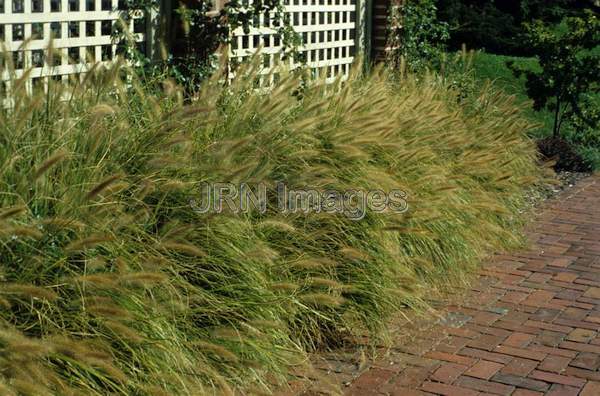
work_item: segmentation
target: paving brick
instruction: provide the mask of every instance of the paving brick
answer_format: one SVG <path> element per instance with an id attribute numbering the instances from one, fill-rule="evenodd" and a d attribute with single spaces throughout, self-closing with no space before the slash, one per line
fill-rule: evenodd
<path id="1" fill-rule="evenodd" d="M 559 384 L 553 384 L 550 389 L 546 394 L 546 396 L 577 396 L 582 388 L 575 387 Z"/>
<path id="2" fill-rule="evenodd" d="M 462 387 L 433 382 L 427 382 L 423 383 L 421 389 L 427 392 L 432 392 L 430 393 L 446 396 L 478 396 L 479 392 L 471 389 L 467 389 Z"/>
<path id="3" fill-rule="evenodd" d="M 552 373 L 536 370 L 535 370 L 527 377 L 531 378 L 546 382 L 566 385 L 578 387 L 582 387 L 586 381 L 571 376 Z"/>
<path id="4" fill-rule="evenodd" d="M 447 353 L 438 351 L 432 351 L 425 354 L 424 357 L 434 360 L 444 361 L 447 362 L 455 363 L 467 366 L 473 365 L 476 361 L 476 359 L 471 358 L 454 354 Z"/>
<path id="5" fill-rule="evenodd" d="M 552 347 L 557 347 L 560 343 L 564 341 L 566 335 L 564 333 L 556 332 L 548 330 L 543 330 L 537 337 L 534 342 L 538 345 L 542 345 Z"/>
<path id="6" fill-rule="evenodd" d="M 578 368 L 569 366 L 565 369 L 565 374 L 571 376 L 584 379 L 596 381 L 600 382 L 600 373 L 596 371 L 592 371 Z"/>
<path id="7" fill-rule="evenodd" d="M 543 396 L 544 394 L 543 392 L 539 392 L 531 391 L 528 389 L 518 389 L 510 396 Z"/>
<path id="8" fill-rule="evenodd" d="M 563 311 L 559 317 L 560 319 L 575 320 L 582 320 L 588 315 L 588 311 L 585 309 L 581 309 L 572 307 L 568 307 Z"/>
<path id="9" fill-rule="evenodd" d="M 536 272 L 531 275 L 528 279 L 529 281 L 539 283 L 544 283 L 546 282 L 552 278 L 552 274 L 547 274 Z"/>
<path id="10" fill-rule="evenodd" d="M 541 345 L 535 345 L 531 344 L 528 348 L 534 351 L 545 353 L 549 355 L 553 355 L 566 357 L 573 358 L 577 355 L 577 352 L 573 350 L 563 349 L 558 348 L 554 347 L 549 347 Z"/>
<path id="11" fill-rule="evenodd" d="M 392 389 L 400 387 L 413 388 L 418 388 L 420 384 L 428 378 L 430 374 L 428 370 L 418 367 L 407 367 L 403 372 L 398 375 L 394 377 L 386 384 L 381 387 L 381 390 L 388 389 Z"/>
<path id="12" fill-rule="evenodd" d="M 472 348 L 463 348 L 458 354 L 463 356 L 482 359 L 484 360 L 502 363 L 506 364 L 512 360 L 510 356 L 486 351 Z"/>
<path id="13" fill-rule="evenodd" d="M 589 322 L 588 321 L 568 319 L 558 318 L 553 320 L 555 324 L 570 326 L 574 328 L 579 328 L 588 329 L 592 330 L 597 331 L 599 327 L 598 324 Z"/>
<path id="14" fill-rule="evenodd" d="M 399 350 L 399 351 L 413 355 L 421 356 L 425 353 L 431 349 L 432 345 L 431 340 L 424 338 L 420 338 L 413 340 L 409 343 L 404 342 L 400 345 L 395 345 L 395 349 Z"/>
<path id="15" fill-rule="evenodd" d="M 473 316 L 473 323 L 479 324 L 482 325 L 489 325 L 495 322 L 500 319 L 502 315 L 494 313 L 484 311 L 480 311 Z"/>
<path id="16" fill-rule="evenodd" d="M 492 351 L 499 345 L 504 342 L 506 337 L 485 334 L 475 339 L 469 341 L 466 345 L 473 348 L 480 349 L 488 351 Z"/>
<path id="17" fill-rule="evenodd" d="M 583 291 L 579 290 L 575 290 L 571 289 L 575 286 L 579 289 L 579 286 L 577 285 L 571 284 L 569 289 L 564 289 L 558 293 L 557 293 L 556 297 L 559 298 L 571 301 L 574 301 L 578 299 L 583 293 Z"/>
<path id="18" fill-rule="evenodd" d="M 387 383 L 396 374 L 392 371 L 381 369 L 376 368 L 372 368 L 361 375 L 352 383 L 352 387 L 366 389 L 374 389 Z"/>
<path id="19" fill-rule="evenodd" d="M 545 393 L 533 391 L 525 389 L 518 389 L 510 396 L 543 396 L 544 394 Z"/>
<path id="20" fill-rule="evenodd" d="M 439 362 L 433 359 L 430 359 L 423 356 L 418 356 L 407 354 L 402 353 L 394 352 L 393 356 L 398 362 L 403 364 L 412 366 L 421 367 L 432 370 L 439 366 Z"/>
<path id="21" fill-rule="evenodd" d="M 588 311 L 594 309 L 596 304 L 591 302 L 587 302 L 575 301 L 576 302 L 571 302 L 570 306 L 573 307 L 579 308 Z"/>
<path id="22" fill-rule="evenodd" d="M 587 352 L 580 352 L 570 363 L 571 366 L 593 371 L 596 371 L 600 369 L 600 355 L 598 354 Z"/>
<path id="23" fill-rule="evenodd" d="M 390 396 L 422 396 L 431 395 L 429 394 L 419 390 L 407 388 L 395 388 L 389 392 L 385 392 Z M 381 393 L 378 394 L 381 395 Z"/>
<path id="24" fill-rule="evenodd" d="M 521 312 L 517 310 L 519 307 L 518 305 L 515 305 L 511 307 L 507 307 L 509 308 L 509 312 L 508 312 L 504 315 L 503 320 L 520 324 L 522 324 L 528 320 L 529 320 L 529 318 L 530 314 L 525 312 Z"/>
<path id="25" fill-rule="evenodd" d="M 470 368 L 463 374 L 473 377 L 487 380 L 497 373 L 501 369 L 505 366 L 501 364 L 495 362 L 483 361 L 483 360 L 478 362 Z"/>
<path id="26" fill-rule="evenodd" d="M 453 336 L 439 343 L 435 350 L 448 353 L 456 353 L 465 346 L 471 341 L 469 338 L 457 337 Z"/>
<path id="27" fill-rule="evenodd" d="M 598 287 L 591 287 L 582 295 L 585 297 L 595 299 L 600 299 L 600 288 Z"/>
<path id="28" fill-rule="evenodd" d="M 557 309 L 543 308 L 541 308 L 537 310 L 534 314 L 530 315 L 530 319 L 532 320 L 544 322 L 548 322 L 549 323 L 556 319 L 556 318 L 561 312 L 561 310 Z"/>
<path id="29" fill-rule="evenodd" d="M 488 381 L 476 378 L 465 376 L 461 376 L 455 383 L 455 385 L 479 391 L 493 394 L 498 395 L 504 395 L 508 396 L 514 391 L 515 387 L 510 385 L 503 384 L 501 383 Z"/>
<path id="30" fill-rule="evenodd" d="M 508 321 L 499 320 L 493 324 L 494 327 L 512 332 L 518 331 L 520 332 L 537 335 L 542 331 L 538 328 L 524 326 L 520 324 Z"/>
<path id="31" fill-rule="evenodd" d="M 495 336 L 507 338 L 512 333 L 510 330 L 506 330 L 494 327 L 477 325 L 478 324 L 470 323 L 465 326 L 465 327 L 473 331 L 475 331 L 481 334 L 493 335 Z"/>
<path id="32" fill-rule="evenodd" d="M 525 377 L 538 366 L 538 362 L 536 361 L 520 358 L 515 358 L 506 365 L 501 369 L 502 374 L 507 374 Z"/>
<path id="33" fill-rule="evenodd" d="M 573 329 L 572 327 L 556 325 L 551 323 L 547 323 L 542 321 L 529 320 L 524 323 L 525 326 L 532 327 L 538 327 L 542 329 L 563 333 L 570 333 Z"/>
<path id="34" fill-rule="evenodd" d="M 535 391 L 541 392 L 545 391 L 550 387 L 547 383 L 533 379 L 528 378 L 510 374 L 499 373 L 492 377 L 492 381 L 498 382 L 504 384 Z"/>
<path id="35" fill-rule="evenodd" d="M 572 359 L 565 357 L 553 355 L 549 355 L 538 365 L 538 369 L 544 371 L 556 373 L 560 373 L 565 370 L 567 366 L 568 366 Z"/>
<path id="36" fill-rule="evenodd" d="M 600 324 L 600 313 L 594 314 L 596 313 L 591 313 L 586 317 L 585 321 L 593 323 Z"/>
<path id="37" fill-rule="evenodd" d="M 443 363 L 429 378 L 435 381 L 444 383 L 449 384 L 453 383 L 460 375 L 469 368 L 466 366 L 453 363 Z"/>
<path id="38" fill-rule="evenodd" d="M 549 301 L 557 294 L 546 290 L 536 290 L 535 292 L 531 293 L 528 297 L 523 303 L 526 304 L 528 303 L 534 305 L 540 303 L 544 303 Z"/>
<path id="39" fill-rule="evenodd" d="M 452 335 L 460 337 L 472 339 L 477 337 L 481 334 L 480 333 L 473 331 L 470 330 L 466 328 L 460 328 L 448 327 L 446 330 L 449 335 Z"/>
<path id="40" fill-rule="evenodd" d="M 523 348 L 527 346 L 535 337 L 534 335 L 523 333 L 515 332 L 508 337 L 502 344 L 513 347 Z"/>
<path id="41" fill-rule="evenodd" d="M 590 381 L 585 385 L 580 394 L 580 396 L 595 396 L 600 395 L 600 382 Z"/>
<path id="42" fill-rule="evenodd" d="M 507 293 L 499 300 L 506 302 L 517 303 L 517 304 L 521 302 L 527 298 L 529 294 L 521 292 L 511 291 Z"/>
<path id="43" fill-rule="evenodd" d="M 546 353 L 539 352 L 528 349 L 518 348 L 501 345 L 495 348 L 494 352 L 512 356 L 519 357 L 532 360 L 536 360 L 541 361 L 546 357 Z"/>
<path id="44" fill-rule="evenodd" d="M 356 387 L 355 386 L 351 386 L 344 391 L 344 396 L 377 396 L 381 393 L 374 388 L 369 389 Z M 322 396 L 324 392 L 318 391 L 309 391 L 302 396 Z M 329 393 L 331 392 L 326 392 Z"/>
<path id="45" fill-rule="evenodd" d="M 600 354 L 600 346 L 596 345 L 587 344 L 568 341 L 567 341 L 560 343 L 560 348 L 562 348 L 576 351 L 596 353 L 596 354 Z"/>
<path id="46" fill-rule="evenodd" d="M 552 261 L 547 264 L 549 265 L 564 268 L 568 267 L 572 262 L 572 260 L 570 259 L 561 258 L 553 260 Z M 558 250 L 561 251 L 563 250 Z"/>
<path id="47" fill-rule="evenodd" d="M 568 272 L 560 272 L 553 277 L 553 281 L 554 280 L 562 282 L 568 282 L 568 283 L 572 282 L 580 276 L 576 273 Z"/>
<path id="48" fill-rule="evenodd" d="M 577 328 L 579 329 L 575 329 L 571 332 L 570 332 L 566 338 L 566 340 L 571 341 L 583 343 L 587 343 L 594 339 L 595 338 L 597 334 L 595 331 L 587 329 L 583 329 Z"/>

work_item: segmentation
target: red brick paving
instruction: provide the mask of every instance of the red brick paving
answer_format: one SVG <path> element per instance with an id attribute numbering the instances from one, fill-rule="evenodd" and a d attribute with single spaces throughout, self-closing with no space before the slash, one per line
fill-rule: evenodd
<path id="1" fill-rule="evenodd" d="M 497 255 L 484 264 L 476 281 L 460 306 L 450 306 L 442 309 L 446 319 L 412 323 L 417 331 L 428 335 L 406 340 L 389 350 L 375 367 L 367 363 L 353 374 L 353 379 L 338 388 L 346 395 L 458 395 L 462 396 L 503 395 L 521 396 L 554 395 L 600 396 L 600 176 L 592 176 L 545 204 L 537 219 L 529 228 L 528 235 L 532 243 L 530 249 L 510 255 Z M 320 394 L 319 388 L 314 386 L 308 394 Z"/>

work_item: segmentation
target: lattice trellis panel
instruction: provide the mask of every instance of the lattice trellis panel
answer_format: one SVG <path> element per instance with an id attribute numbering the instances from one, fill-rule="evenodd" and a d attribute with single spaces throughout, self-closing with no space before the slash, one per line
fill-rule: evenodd
<path id="1" fill-rule="evenodd" d="M 82 75 L 94 62 L 109 62 L 115 57 L 117 50 L 113 34 L 118 19 L 126 16 L 121 0 L 0 0 L 0 39 L 14 66 L 16 76 L 20 77 L 25 69 L 31 69 L 27 90 L 31 91 L 37 87 L 46 89 L 49 79 L 65 80 L 74 75 Z M 357 0 L 283 0 L 286 11 L 289 15 L 295 31 L 301 35 L 303 44 L 301 50 L 305 55 L 308 65 L 318 74 L 333 78 L 340 74 L 347 74 L 355 56 L 357 41 Z M 230 52 L 231 60 L 242 61 L 252 55 L 261 45 L 266 73 L 277 61 L 283 45 L 274 28 L 270 14 L 265 14 L 256 19 L 248 35 L 241 29 L 236 29 Z M 128 19 L 128 27 L 139 47 L 147 53 L 152 45 L 154 24 L 148 15 L 138 12 Z M 0 94 L 11 90 L 7 67 L 2 67 L 3 71 L 0 75 Z M 59 54 L 50 58 L 46 52 L 51 39 Z M 0 59 L 4 66 L 8 63 L 6 59 Z"/>
<path id="2" fill-rule="evenodd" d="M 305 55 L 308 66 L 314 71 L 314 75 L 325 76 L 330 80 L 339 75 L 347 75 L 350 67 L 354 61 L 357 41 L 357 5 L 356 0 L 283 0 L 286 12 L 289 13 L 293 28 L 302 37 L 302 46 L 300 50 Z M 278 62 L 282 46 L 281 40 L 272 25 L 272 15 L 266 14 L 254 21 L 253 26 L 246 35 L 241 28 L 233 32 L 234 37 L 230 52 L 230 59 L 241 61 L 251 56 L 260 48 L 263 55 L 264 74 Z"/>
<path id="3" fill-rule="evenodd" d="M 149 26 L 148 18 L 141 12 L 134 12 L 130 19 L 124 11 L 124 4 L 116 0 L 0 0 L 0 38 L 6 51 L 5 56 L 12 56 L 12 63 L 16 77 L 20 77 L 25 69 L 31 68 L 30 80 L 27 86 L 28 90 L 47 87 L 48 79 L 65 80 L 71 75 L 80 75 L 89 69 L 90 65 L 97 62 L 112 62 L 118 48 L 112 36 L 119 19 L 126 20 L 133 39 L 142 50 L 147 51 L 145 42 Z M 7 64 L 7 59 L 2 59 L 4 63 L 1 77 L 4 90 L 10 90 Z M 47 50 L 52 37 L 52 46 L 56 49 L 54 56 L 48 56 Z"/>

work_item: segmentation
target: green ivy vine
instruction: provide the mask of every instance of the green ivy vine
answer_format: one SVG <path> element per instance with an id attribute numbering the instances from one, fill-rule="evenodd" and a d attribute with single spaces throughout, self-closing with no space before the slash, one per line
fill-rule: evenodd
<path id="1" fill-rule="evenodd" d="M 119 43 L 120 53 L 133 62 L 144 76 L 152 78 L 157 76 L 173 78 L 187 90 L 194 90 L 219 67 L 219 48 L 224 48 L 232 44 L 232 32 L 241 27 L 247 35 L 253 26 L 258 26 L 260 15 L 268 19 L 267 26 L 273 29 L 281 44 L 280 58 L 283 60 L 291 58 L 300 63 L 304 62 L 303 55 L 299 50 L 301 43 L 301 36 L 294 31 L 289 16 L 281 0 L 256 0 L 251 3 L 247 0 L 230 0 L 220 10 L 215 11 L 210 0 L 197 1 L 183 0 L 172 11 L 173 24 L 164 31 L 159 32 L 165 43 L 161 60 L 147 58 L 145 51 L 139 50 L 128 33 L 122 30 L 115 32 L 116 39 Z M 130 18 L 136 12 L 143 11 L 147 16 L 153 11 L 160 11 L 161 0 L 126 0 L 125 18 Z"/>
<path id="2" fill-rule="evenodd" d="M 437 9 L 435 0 L 405 0 L 396 5 L 392 5 L 388 18 L 388 49 L 388 62 L 397 67 L 402 63 L 411 71 L 418 72 L 428 68 L 439 69 L 443 61 L 445 50 L 445 44 L 449 38 L 449 29 L 448 24 L 439 20 L 437 16 Z"/>

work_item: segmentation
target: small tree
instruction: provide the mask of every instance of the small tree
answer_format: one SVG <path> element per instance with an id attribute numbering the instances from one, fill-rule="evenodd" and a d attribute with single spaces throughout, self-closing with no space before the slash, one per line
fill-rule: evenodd
<path id="1" fill-rule="evenodd" d="M 587 123 L 596 123 L 595 117 L 586 117 L 594 103 L 590 98 L 599 91 L 600 81 L 600 24 L 596 14 L 587 11 L 583 17 L 568 17 L 559 25 L 547 25 L 539 21 L 526 25 L 526 43 L 537 57 L 540 66 L 539 70 L 524 69 L 508 61 L 508 66 L 517 77 L 525 75 L 528 96 L 534 101 L 534 110 L 539 111 L 548 107 L 554 114 L 553 137 L 559 138 L 562 124 L 566 120 L 583 120 Z"/>

